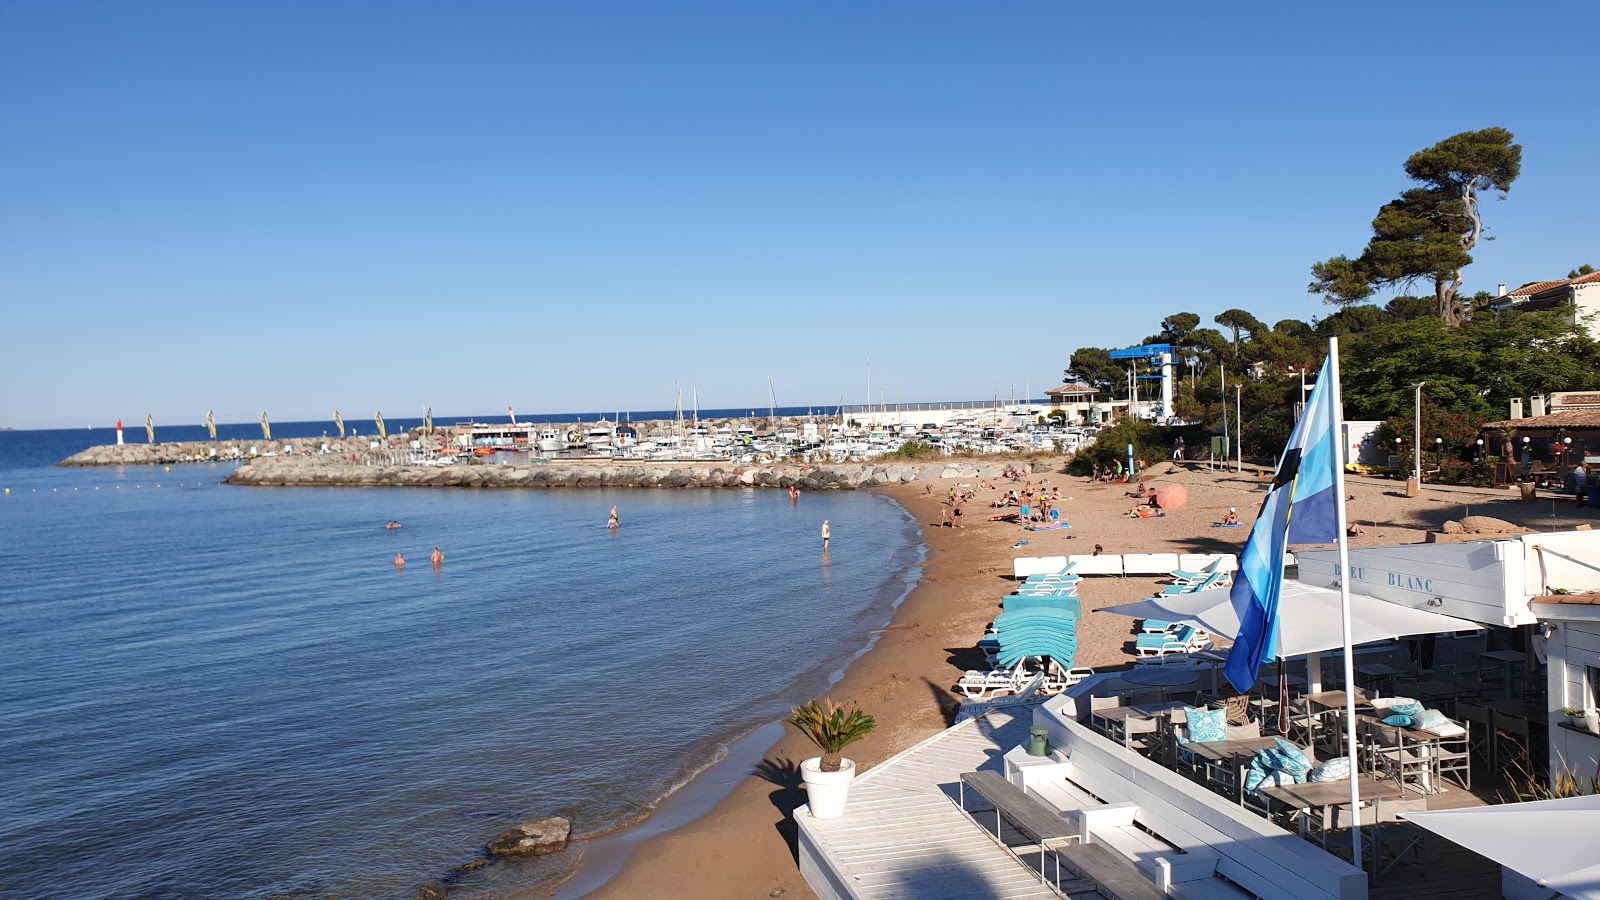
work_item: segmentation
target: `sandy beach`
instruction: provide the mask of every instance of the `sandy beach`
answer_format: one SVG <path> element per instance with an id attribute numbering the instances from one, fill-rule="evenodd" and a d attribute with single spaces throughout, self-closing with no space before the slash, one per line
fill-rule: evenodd
<path id="1" fill-rule="evenodd" d="M 1031 482 L 1061 488 L 1060 511 L 1070 530 L 1029 533 L 1016 524 L 986 522 L 998 490 L 983 491 L 967 506 L 965 528 L 941 527 L 940 503 L 955 480 L 936 480 L 883 489 L 921 522 L 928 553 L 923 579 L 901 606 L 876 648 L 851 665 L 829 697 L 855 701 L 878 719 L 878 731 L 846 752 L 864 769 L 948 726 L 957 702 L 950 689 L 964 669 L 982 665 L 974 646 L 1010 589 L 1013 557 L 1089 553 L 1097 543 L 1107 552 L 1238 552 L 1250 528 L 1212 528 L 1232 506 L 1248 526 L 1265 489 L 1266 478 L 1249 465 L 1242 474 L 1192 465 L 1150 479 L 1146 484 L 1181 483 L 1189 490 L 1189 505 L 1154 519 L 1128 519 L 1134 485 L 1094 484 L 1062 473 L 1056 463 L 1051 474 L 1034 473 Z M 795 867 L 791 810 L 805 799 L 797 775 L 799 762 L 816 751 L 790 728 L 756 768 L 703 818 L 643 842 L 617 876 L 591 897 L 741 898 L 814 896 Z M 1494 516 L 1540 531 L 1561 530 L 1600 520 L 1599 511 L 1576 507 L 1569 499 L 1520 502 L 1512 491 L 1426 486 L 1419 498 L 1406 498 L 1399 481 L 1352 477 L 1347 515 L 1366 529 L 1353 546 L 1417 543 L 1447 520 L 1469 514 Z M 1078 666 L 1109 668 L 1130 663 L 1131 619 L 1091 611 L 1151 595 L 1163 581 L 1151 578 L 1095 578 L 1080 585 L 1085 616 L 1080 626 Z M 835 534 L 835 543 L 869 538 Z M 1013 550 L 1019 538 L 1030 544 Z"/>

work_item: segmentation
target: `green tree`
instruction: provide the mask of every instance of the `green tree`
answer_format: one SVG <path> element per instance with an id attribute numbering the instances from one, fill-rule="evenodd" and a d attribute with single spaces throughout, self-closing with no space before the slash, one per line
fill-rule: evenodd
<path id="1" fill-rule="evenodd" d="M 1575 269 L 1568 272 L 1567 279 L 1573 279 L 1592 274 L 1596 271 L 1593 265 L 1587 264 L 1583 264 Z"/>
<path id="2" fill-rule="evenodd" d="M 1497 317 L 1478 317 L 1454 329 L 1435 316 L 1396 322 L 1354 336 L 1342 354 L 1344 399 L 1350 419 L 1384 419 L 1407 414 L 1414 405 L 1413 385 L 1425 381 L 1424 403 L 1452 412 L 1475 417 L 1477 422 L 1505 418 L 1509 398 L 1556 391 L 1600 389 L 1600 348 L 1581 324 L 1573 324 L 1562 310 L 1527 312 L 1508 311 Z"/>
<path id="3" fill-rule="evenodd" d="M 1504 195 L 1520 173 L 1521 149 L 1510 130 L 1496 127 L 1457 134 L 1413 155 L 1405 162 L 1405 174 L 1422 186 L 1403 191 L 1397 199 L 1383 206 L 1372 223 L 1373 236 L 1359 257 L 1338 256 L 1313 266 L 1309 292 L 1324 295 L 1329 302 L 1343 304 L 1364 300 L 1380 288 L 1409 285 L 1423 279 L 1433 281 L 1437 315 L 1447 326 L 1458 327 L 1465 317 L 1456 296 L 1462 284 L 1461 270 L 1472 262 L 1471 252 L 1484 233 L 1478 194 L 1492 190 Z"/>
<path id="4" fill-rule="evenodd" d="M 1110 392 L 1114 398 L 1120 388 L 1124 394 L 1125 377 L 1123 369 L 1109 358 L 1109 350 L 1104 348 L 1084 347 L 1074 351 L 1070 358 L 1065 374 L 1066 380 L 1076 380 L 1102 391 Z"/>
<path id="5" fill-rule="evenodd" d="M 1241 332 L 1253 336 L 1267 329 L 1258 319 L 1245 310 L 1234 308 L 1226 310 L 1215 317 L 1214 321 L 1223 327 L 1231 330 L 1233 347 L 1236 354 L 1241 340 Z"/>
<path id="6" fill-rule="evenodd" d="M 1180 312 L 1171 315 L 1162 320 L 1161 329 L 1166 341 L 1178 346 L 1184 345 L 1188 337 L 1199 325 L 1201 318 L 1196 314 L 1188 312 Z"/>
<path id="7" fill-rule="evenodd" d="M 1351 304 L 1316 322 L 1315 333 L 1318 338 L 1356 334 L 1370 330 L 1393 321 L 1393 317 L 1384 309 L 1370 304 Z"/>

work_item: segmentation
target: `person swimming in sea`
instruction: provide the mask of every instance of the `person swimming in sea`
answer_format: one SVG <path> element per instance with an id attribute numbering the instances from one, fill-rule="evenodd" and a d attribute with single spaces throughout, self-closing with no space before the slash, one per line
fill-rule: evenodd
<path id="1" fill-rule="evenodd" d="M 393 520 L 389 520 L 385 526 L 387 530 L 392 530 L 399 529 L 403 526 L 397 521 Z"/>
<path id="2" fill-rule="evenodd" d="M 432 551 L 430 559 L 432 566 L 436 569 L 440 568 L 444 559 L 444 555 L 436 545 Z"/>
<path id="3" fill-rule="evenodd" d="M 607 525 L 607 529 L 617 529 L 620 525 L 618 506 L 614 505 L 611 510 Z"/>
<path id="4" fill-rule="evenodd" d="M 395 568 L 402 569 L 405 567 L 406 563 L 402 553 L 397 553 L 394 562 Z"/>

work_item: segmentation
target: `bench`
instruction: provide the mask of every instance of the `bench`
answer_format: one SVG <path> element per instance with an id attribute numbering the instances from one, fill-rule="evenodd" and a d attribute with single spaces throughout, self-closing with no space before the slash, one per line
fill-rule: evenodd
<path id="1" fill-rule="evenodd" d="M 1099 843 L 1087 843 L 1064 848 L 1059 852 L 1079 874 L 1095 882 L 1099 893 L 1110 900 L 1165 900 L 1167 895 L 1146 878 L 1141 872 L 1121 856 Z"/>
<path id="2" fill-rule="evenodd" d="M 1040 878 L 1045 879 L 1045 855 L 1052 842 L 1062 842 L 1078 837 L 1079 829 L 1076 824 L 1062 817 L 1056 809 L 1033 797 L 998 773 L 990 772 L 968 772 L 961 775 L 961 791 L 959 802 L 965 812 L 964 790 L 969 786 L 996 808 L 996 841 L 1004 845 L 1000 830 L 1000 817 L 1009 821 L 1021 832 L 1038 842 L 1040 855 Z M 1056 875 L 1059 883 L 1060 866 L 1058 857 Z"/>

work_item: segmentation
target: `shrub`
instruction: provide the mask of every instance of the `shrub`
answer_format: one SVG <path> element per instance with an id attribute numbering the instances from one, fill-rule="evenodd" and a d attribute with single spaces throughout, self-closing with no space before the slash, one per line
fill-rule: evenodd
<path id="1" fill-rule="evenodd" d="M 869 735 L 875 728 L 875 719 L 859 710 L 854 704 L 837 705 L 826 699 L 812 701 L 792 709 L 790 718 L 786 720 L 815 744 L 822 752 L 819 770 L 825 772 L 836 772 L 842 769 L 841 753 L 845 747 Z"/>

